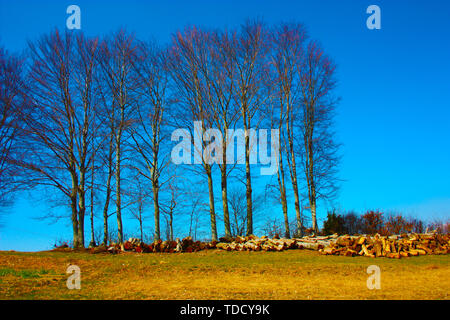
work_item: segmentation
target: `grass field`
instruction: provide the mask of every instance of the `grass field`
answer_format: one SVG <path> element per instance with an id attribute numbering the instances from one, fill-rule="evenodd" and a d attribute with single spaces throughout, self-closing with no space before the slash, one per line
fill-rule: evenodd
<path id="1" fill-rule="evenodd" d="M 323 256 L 316 252 L 304 250 L 289 250 L 282 252 L 230 252 L 215 250 L 193 253 L 167 254 L 146 254 L 126 253 L 117 255 L 64 252 L 40 252 L 34 253 L 0 252 L 0 299 L 449 299 L 450 283 L 450 256 L 423 256 L 406 258 L 398 260 L 382 258 Z M 70 264 L 78 265 L 81 270 L 81 290 L 69 290 L 66 286 L 67 277 L 66 270 Z M 381 268 L 381 290 L 369 290 L 366 285 L 368 275 L 365 270 L 373 263 Z"/>

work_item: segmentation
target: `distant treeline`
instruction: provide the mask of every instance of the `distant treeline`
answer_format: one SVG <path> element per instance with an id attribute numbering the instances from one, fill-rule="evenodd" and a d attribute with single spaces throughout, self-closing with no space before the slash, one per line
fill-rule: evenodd
<path id="1" fill-rule="evenodd" d="M 438 220 L 426 222 L 417 218 L 411 217 L 405 217 L 400 214 L 386 214 L 378 210 L 370 210 L 363 214 L 359 214 L 354 212 L 339 213 L 335 210 L 327 212 L 327 217 L 324 223 L 321 233 L 326 235 L 335 233 L 342 234 L 371 234 L 390 235 L 408 233 L 421 233 L 435 231 L 441 233 L 450 233 L 450 220 L 442 221 Z"/>

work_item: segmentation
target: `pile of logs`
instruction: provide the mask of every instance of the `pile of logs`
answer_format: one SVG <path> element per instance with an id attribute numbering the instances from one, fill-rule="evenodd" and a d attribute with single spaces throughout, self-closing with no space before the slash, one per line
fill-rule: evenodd
<path id="1" fill-rule="evenodd" d="M 259 237 L 252 235 L 245 237 L 238 236 L 234 238 L 221 238 L 219 243 L 214 241 L 210 242 L 193 241 L 191 237 L 187 237 L 182 240 L 177 238 L 176 241 L 163 241 L 159 240 L 147 245 L 136 238 L 131 238 L 123 244 L 124 251 L 129 251 L 141 253 L 158 252 L 166 252 L 170 253 L 177 252 L 195 252 L 208 249 L 220 249 L 228 251 L 282 251 L 288 249 L 300 249 L 319 250 L 329 245 L 332 241 L 337 239 L 338 235 L 315 237 L 308 237 L 288 239 L 277 236 L 270 238 L 266 236 Z M 121 251 L 120 245 L 112 243 L 106 250 L 111 253 L 117 253 Z"/>
<path id="2" fill-rule="evenodd" d="M 322 254 L 329 255 L 358 256 L 397 258 L 430 254 L 446 254 L 450 253 L 450 234 L 445 235 L 434 233 L 428 233 L 426 234 L 408 234 L 388 236 L 382 236 L 378 235 L 372 236 L 353 236 L 347 235 L 341 236 L 324 248 L 319 250 Z"/>
<path id="3" fill-rule="evenodd" d="M 326 255 L 359 256 L 396 258 L 429 254 L 450 254 L 450 234 L 425 233 L 427 234 L 410 234 L 387 236 L 378 235 L 373 236 L 363 235 L 354 236 L 346 235 L 340 236 L 336 234 L 328 236 L 308 236 L 300 238 L 287 239 L 276 236 L 272 238 L 265 236 L 259 237 L 252 235 L 244 237 L 238 236 L 234 238 L 220 238 L 218 242 L 208 242 L 194 241 L 190 236 L 181 240 L 177 238 L 176 241 L 156 241 L 150 244 L 146 244 L 135 238 L 131 238 L 123 244 L 123 248 L 117 244 L 111 244 L 106 250 L 111 253 L 117 253 L 123 250 L 141 253 L 160 252 L 194 252 L 215 248 L 228 251 L 281 251 L 289 249 L 305 249 L 314 250 Z"/>
<path id="4" fill-rule="evenodd" d="M 150 244 L 146 244 L 142 242 L 136 238 L 131 238 L 124 243 L 123 247 L 124 251 L 129 251 L 141 253 L 160 252 L 174 253 L 175 252 L 194 252 L 207 249 L 212 249 L 216 247 L 216 242 L 211 242 L 209 243 L 197 241 L 193 241 L 191 237 L 187 237 L 182 240 L 178 238 L 174 241 L 166 241 L 158 240 Z M 107 251 L 111 253 L 117 253 L 121 251 L 121 248 L 119 244 L 113 244 L 108 247 Z"/>
<path id="5" fill-rule="evenodd" d="M 279 238 L 277 235 L 273 238 L 268 238 L 267 236 L 257 237 L 253 235 L 242 237 L 238 236 L 230 241 L 216 243 L 216 248 L 229 251 L 282 251 L 288 249 L 302 249 L 319 250 L 329 245 L 339 236 L 337 235 L 296 238 L 289 239 L 285 238 Z M 219 240 L 225 240 L 224 238 Z"/>

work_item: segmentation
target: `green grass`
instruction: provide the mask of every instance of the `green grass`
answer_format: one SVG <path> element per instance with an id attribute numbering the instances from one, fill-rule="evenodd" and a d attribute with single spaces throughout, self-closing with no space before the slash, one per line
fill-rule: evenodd
<path id="1" fill-rule="evenodd" d="M 38 278 L 42 275 L 48 274 L 51 272 L 48 270 L 43 270 L 45 269 L 39 270 L 17 270 L 9 268 L 4 268 L 0 269 L 0 277 L 3 277 L 7 275 L 12 275 L 18 277 L 25 278 L 23 279 L 32 278 Z"/>

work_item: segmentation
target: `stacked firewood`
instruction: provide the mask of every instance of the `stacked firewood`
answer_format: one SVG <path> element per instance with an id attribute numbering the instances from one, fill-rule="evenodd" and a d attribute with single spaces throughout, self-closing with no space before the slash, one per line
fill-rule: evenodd
<path id="1" fill-rule="evenodd" d="M 223 250 L 232 251 L 281 251 L 289 249 L 302 249 L 319 250 L 329 245 L 332 241 L 338 237 L 337 235 L 314 237 L 292 238 L 293 239 L 281 238 L 276 235 L 274 238 L 268 238 L 267 236 L 257 237 L 252 235 L 245 237 L 238 236 L 225 242 L 226 239 L 222 238 L 222 241 L 216 244 L 216 247 Z"/>
<path id="2" fill-rule="evenodd" d="M 450 253 L 450 234 L 425 233 L 427 234 L 410 234 L 387 236 L 374 235 L 376 236 L 362 235 L 354 236 L 346 235 L 340 236 L 336 234 L 328 236 L 310 236 L 288 239 L 277 236 L 270 238 L 266 236 L 259 237 L 252 235 L 244 237 L 240 236 L 232 238 L 220 238 L 218 242 L 208 242 L 194 241 L 190 236 L 181 240 L 177 238 L 176 241 L 156 241 L 150 244 L 146 244 L 135 238 L 131 238 L 123 244 L 123 250 L 141 253 L 158 252 L 195 252 L 208 249 L 219 249 L 229 251 L 281 251 L 289 249 L 304 249 L 315 250 L 326 255 L 359 256 L 396 258 L 429 254 L 445 254 Z M 121 252 L 122 248 L 117 244 L 112 244 L 106 250 L 111 253 Z"/>
<path id="3" fill-rule="evenodd" d="M 426 234 L 408 234 L 388 236 L 382 236 L 378 235 L 372 236 L 353 236 L 347 235 L 341 236 L 324 248 L 319 250 L 322 254 L 329 255 L 358 256 L 378 257 L 397 258 L 430 254 L 445 254 L 450 253 L 450 238 L 449 234 L 444 235 L 435 233 L 428 233 Z"/>
<path id="4" fill-rule="evenodd" d="M 281 238 L 277 235 L 272 238 L 265 236 L 259 237 L 252 235 L 244 237 L 240 236 L 232 238 L 220 238 L 218 242 L 214 241 L 210 242 L 193 241 L 191 237 L 187 237 L 182 240 L 177 238 L 176 241 L 163 241 L 159 240 L 147 245 L 136 238 L 131 238 L 123 244 L 124 251 L 129 251 L 141 253 L 158 252 L 166 252 L 170 253 L 177 252 L 195 252 L 208 249 L 220 249 L 228 251 L 281 251 L 289 249 L 300 249 L 319 250 L 329 245 L 334 240 L 339 237 L 337 234 L 328 236 L 309 236 L 301 238 L 295 238 L 291 239 Z M 106 250 L 111 253 L 117 253 L 121 251 L 120 245 L 112 243 Z"/>
<path id="5" fill-rule="evenodd" d="M 146 244 L 142 242 L 136 238 L 131 238 L 124 243 L 123 247 L 124 251 L 129 251 L 141 253 L 160 252 L 165 252 L 169 253 L 178 252 L 194 252 L 207 249 L 212 249 L 216 247 L 216 242 L 209 242 L 193 241 L 191 237 L 187 237 L 182 240 L 178 238 L 174 241 L 166 241 L 158 240 L 150 244 Z M 113 243 L 108 247 L 107 251 L 111 253 L 117 253 L 121 251 L 120 245 Z"/>

